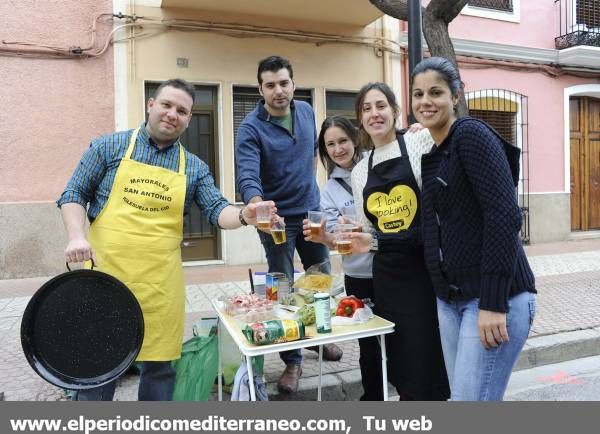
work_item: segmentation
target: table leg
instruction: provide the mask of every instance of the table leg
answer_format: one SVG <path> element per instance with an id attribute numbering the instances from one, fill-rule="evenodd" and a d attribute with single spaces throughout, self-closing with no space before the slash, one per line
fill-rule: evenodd
<path id="1" fill-rule="evenodd" d="M 254 379 L 252 363 L 252 357 L 248 356 L 245 356 L 246 360 L 248 375 L 250 394 L 251 401 L 256 401 L 256 394 L 254 382 Z"/>
<path id="2" fill-rule="evenodd" d="M 217 328 L 218 350 L 218 401 L 222 401 L 223 386 L 222 383 L 223 372 L 222 361 L 222 339 L 221 322 L 219 317 L 217 320 Z"/>
<path id="3" fill-rule="evenodd" d="M 321 402 L 322 394 L 322 374 L 323 370 L 322 369 L 323 349 L 323 345 L 319 345 L 319 353 L 318 351 L 319 357 L 319 372 L 318 391 L 318 395 L 317 400 Z"/>
<path id="4" fill-rule="evenodd" d="M 386 401 L 388 400 L 388 387 L 387 382 L 388 384 L 387 371 L 387 358 L 385 340 L 385 335 L 381 334 L 383 335 L 379 335 L 379 339 L 380 343 L 382 360 L 382 367 L 383 389 L 383 400 Z"/>

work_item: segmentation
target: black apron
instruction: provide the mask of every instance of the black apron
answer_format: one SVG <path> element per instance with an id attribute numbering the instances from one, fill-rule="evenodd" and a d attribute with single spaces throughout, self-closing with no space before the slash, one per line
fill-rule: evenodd
<path id="1" fill-rule="evenodd" d="M 420 191 L 411 167 L 403 136 L 397 136 L 402 156 L 372 166 L 373 150 L 370 154 L 368 164 L 368 177 L 363 193 L 365 215 L 373 224 L 377 232 L 379 248 L 373 259 L 373 274 L 375 313 L 396 324 L 394 333 L 386 335 L 389 379 L 403 398 L 422 400 L 445 400 L 449 398 L 449 387 L 441 347 L 434 290 L 425 265 L 421 235 L 420 206 Z"/>

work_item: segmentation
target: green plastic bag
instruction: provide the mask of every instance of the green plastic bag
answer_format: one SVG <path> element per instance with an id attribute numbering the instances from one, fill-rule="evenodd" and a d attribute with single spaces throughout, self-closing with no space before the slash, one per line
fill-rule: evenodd
<path id="1" fill-rule="evenodd" d="M 206 401 L 209 399 L 213 385 L 218 374 L 218 342 L 216 334 L 208 337 L 195 336 L 184 343 L 182 347 L 182 354 L 180 359 L 173 362 L 173 366 L 176 371 L 176 381 L 173 396 L 173 401 Z"/>

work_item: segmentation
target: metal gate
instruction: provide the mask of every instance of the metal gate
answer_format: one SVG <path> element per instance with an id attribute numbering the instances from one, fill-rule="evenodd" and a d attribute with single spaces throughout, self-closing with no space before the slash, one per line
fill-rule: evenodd
<path id="1" fill-rule="evenodd" d="M 471 116 L 485 121 L 495 128 L 503 138 L 521 149 L 521 165 L 519 185 L 516 191 L 523 218 L 523 222 L 520 235 L 523 243 L 528 244 L 530 240 L 529 188 L 529 156 L 528 133 L 528 105 L 526 96 L 512 91 L 501 89 L 487 89 L 467 93 L 466 97 L 468 102 L 469 112 Z"/>

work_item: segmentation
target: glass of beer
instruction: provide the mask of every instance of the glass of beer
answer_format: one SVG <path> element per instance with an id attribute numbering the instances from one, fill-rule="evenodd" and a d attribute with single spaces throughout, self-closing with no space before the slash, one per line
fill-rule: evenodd
<path id="1" fill-rule="evenodd" d="M 285 226 L 283 222 L 278 220 L 271 224 L 270 229 L 271 234 L 273 238 L 275 244 L 282 244 L 286 242 L 286 237 Z"/>
<path id="2" fill-rule="evenodd" d="M 336 250 L 342 255 L 347 255 L 352 253 L 351 240 L 346 237 L 346 233 L 352 232 L 353 228 L 353 224 L 335 224 L 334 229 L 335 242 Z"/>
<path id="3" fill-rule="evenodd" d="M 258 229 L 268 231 L 271 226 L 271 207 L 266 204 L 261 204 L 257 206 L 257 223 L 256 225 Z"/>
<path id="4" fill-rule="evenodd" d="M 322 225 L 325 220 L 325 213 L 320 211 L 308 211 L 308 218 L 310 225 L 311 235 L 318 236 L 322 235 Z"/>
<path id="5" fill-rule="evenodd" d="M 362 232 L 362 227 L 358 224 L 357 220 L 356 211 L 354 206 L 347 206 L 342 208 L 341 215 L 344 219 L 346 224 L 353 224 L 352 232 Z"/>

